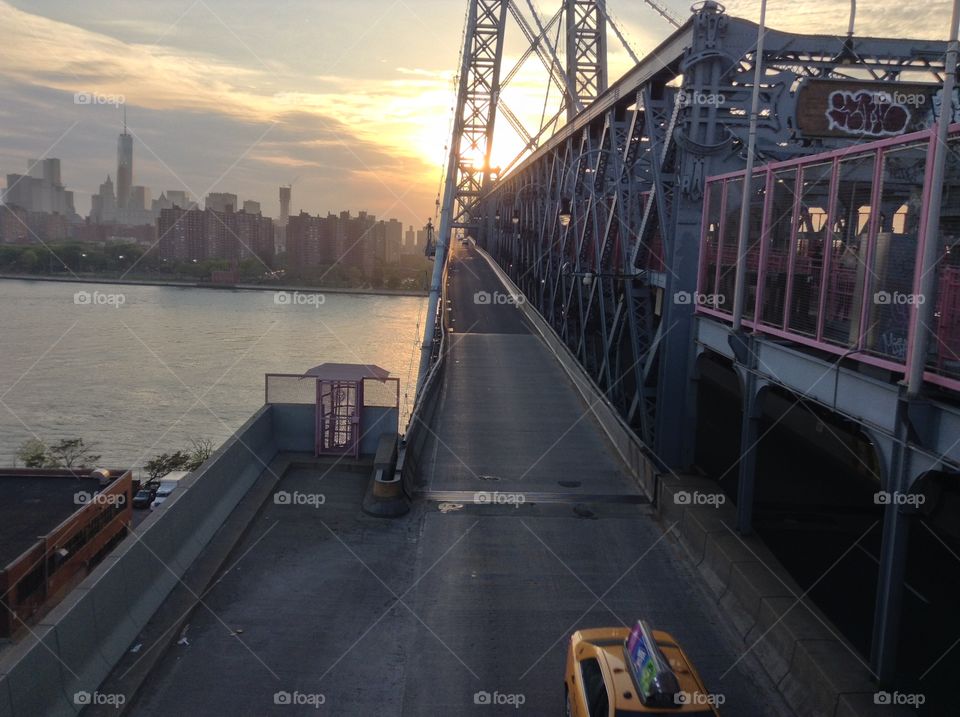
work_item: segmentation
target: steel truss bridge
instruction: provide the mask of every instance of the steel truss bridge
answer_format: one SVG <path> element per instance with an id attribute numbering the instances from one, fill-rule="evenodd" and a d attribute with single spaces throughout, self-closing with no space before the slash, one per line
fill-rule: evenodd
<path id="1" fill-rule="evenodd" d="M 690 455 L 692 405 L 688 381 L 693 305 L 674 302 L 674 296 L 695 296 L 705 178 L 743 168 L 756 57 L 757 25 L 725 14 L 717 2 L 696 5 L 690 19 L 615 84 L 607 88 L 605 2 L 567 2 L 546 24 L 532 7 L 534 26 L 507 0 L 471 0 L 464 45 L 456 117 L 441 215 L 440 241 L 449 243 L 449 232 L 458 228 L 476 236 L 498 259 L 563 338 L 629 422 L 666 465 L 683 465 Z M 804 36 L 767 30 L 757 149 L 758 163 L 809 155 L 849 145 L 850 138 L 807 138 L 796 125 L 799 85 L 807 78 L 895 81 L 903 76 L 938 82 L 942 79 L 944 42 L 814 35 Z M 503 41 L 510 14 L 552 75 L 550 80 L 565 92 L 563 107 L 570 121 L 538 147 L 539 138 L 521 127 L 532 153 L 499 180 L 489 166 L 498 112 L 518 127 L 515 113 L 500 103 Z M 567 21 L 565 69 L 548 34 L 563 15 Z M 658 400 L 657 385 L 669 390 L 670 401 Z M 487 158 L 481 167 L 474 162 L 478 153 Z"/>
<path id="2" fill-rule="evenodd" d="M 763 381 L 798 392 L 857 422 L 877 441 L 886 485 L 909 491 L 925 470 L 957 470 L 960 454 L 948 435 L 960 435 L 960 415 L 937 395 L 905 401 L 895 375 L 865 378 L 852 348 L 834 364 L 818 346 L 823 331 L 793 347 L 790 332 L 778 338 L 731 332 L 723 312 L 703 312 L 699 303 L 707 180 L 745 169 L 755 72 L 761 63 L 755 158 L 758 166 L 840 151 L 868 140 L 908 132 L 881 126 L 878 133 L 823 124 L 828 102 L 824 86 L 855 97 L 852 86 L 935 87 L 944 81 L 946 42 L 837 35 L 799 35 L 767 29 L 759 57 L 757 24 L 727 15 L 719 2 L 699 2 L 662 43 L 641 59 L 628 47 L 637 64 L 609 86 L 606 63 L 608 28 L 623 40 L 603 0 L 565 0 L 552 18 L 541 19 L 532 3 L 506 0 L 470 0 L 459 77 L 459 91 L 442 204 L 436 270 L 429 309 L 438 319 L 426 332 L 421 378 L 437 355 L 442 265 L 454 231 L 474 237 L 548 321 L 665 471 L 691 466 L 695 448 L 697 356 L 707 350 L 730 359 L 744 388 L 743 460 L 740 469 L 740 496 L 748 507 L 752 488 L 751 438 L 756 438 L 756 395 Z M 505 32 L 511 17 L 530 46 L 522 57 L 538 56 L 563 99 L 558 114 L 529 132 L 500 97 L 517 69 L 502 74 Z M 873 660 L 879 675 L 892 671 L 896 629 L 897 576 L 903 568 L 904 529 L 892 509 L 885 525 Z M 503 172 L 490 167 L 495 130 L 501 115 L 525 141 L 525 151 Z M 837 376 L 831 401 L 794 378 L 832 365 Z M 784 373 L 758 368 L 755 358 L 761 352 Z M 550 39 L 565 24 L 565 48 Z M 749 507 L 742 509 L 741 529 L 750 530 Z M 662 7 L 648 3 L 669 21 L 673 19 Z"/>

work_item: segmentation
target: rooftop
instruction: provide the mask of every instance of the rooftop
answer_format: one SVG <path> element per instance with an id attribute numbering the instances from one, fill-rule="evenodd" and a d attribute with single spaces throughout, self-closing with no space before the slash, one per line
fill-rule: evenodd
<path id="1" fill-rule="evenodd" d="M 8 565 L 36 543 L 38 538 L 52 531 L 81 507 L 75 497 L 78 492 L 95 493 L 99 488 L 99 480 L 65 470 L 46 471 L 14 470 L 0 470 L 0 569 Z M 115 473 L 122 476 L 122 470 Z"/>

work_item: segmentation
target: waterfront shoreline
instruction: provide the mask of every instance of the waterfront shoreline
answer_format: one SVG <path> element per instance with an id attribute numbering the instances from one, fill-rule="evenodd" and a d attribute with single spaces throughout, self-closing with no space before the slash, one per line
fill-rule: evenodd
<path id="1" fill-rule="evenodd" d="M 0 274 L 0 280 L 8 280 L 113 285 L 118 286 L 149 286 L 237 291 L 249 291 L 296 292 L 318 294 L 376 295 L 380 296 L 427 297 L 429 292 L 423 290 L 355 288 L 347 287 L 321 287 L 291 284 L 266 285 L 241 283 L 233 284 L 214 284 L 207 282 L 198 282 L 166 280 L 113 279 L 100 277 L 48 276 Z"/>

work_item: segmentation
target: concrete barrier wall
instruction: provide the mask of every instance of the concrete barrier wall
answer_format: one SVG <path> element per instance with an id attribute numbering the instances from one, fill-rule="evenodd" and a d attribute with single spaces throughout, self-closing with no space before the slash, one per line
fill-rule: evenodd
<path id="1" fill-rule="evenodd" d="M 589 409 L 607 436 L 614 448 L 634 475 L 642 489 L 651 500 L 655 499 L 658 470 L 643 444 L 562 340 L 529 301 L 519 302 L 518 307 L 557 359 Z M 508 291 L 516 295 L 523 295 L 520 290 L 489 254 L 477 247 L 478 251 L 490 265 Z"/>
<path id="2" fill-rule="evenodd" d="M 406 431 L 398 445 L 397 460 L 393 479 L 400 482 L 407 497 L 412 499 L 417 489 L 416 483 L 423 451 L 431 434 L 428 428 L 432 423 L 438 407 L 445 375 L 447 346 L 448 348 L 447 334 L 449 327 L 448 315 L 446 311 L 449 262 L 444 267 L 441 283 L 442 291 L 439 304 L 441 336 L 438 356 L 423 384 L 407 426 Z"/>
<path id="3" fill-rule="evenodd" d="M 424 385 L 406 432 L 399 447 L 395 472 L 395 479 L 400 480 L 408 498 L 412 498 L 417 489 L 416 481 L 423 451 L 431 434 L 426 427 L 431 425 L 439 404 L 444 378 L 446 359 L 442 350 L 441 355 Z"/>
<path id="4" fill-rule="evenodd" d="M 276 437 L 278 451 L 286 452 L 307 453 L 313 454 L 316 447 L 315 404 L 273 404 L 272 422 L 273 432 Z"/>
<path id="5" fill-rule="evenodd" d="M 385 433 L 396 437 L 399 431 L 399 411 L 394 408 L 370 406 L 363 408 L 361 431 L 360 453 L 364 455 L 373 455 L 377 453 L 380 437 Z"/>
<path id="6" fill-rule="evenodd" d="M 0 655 L 0 717 L 29 717 L 75 715 L 84 707 L 74 697 L 79 693 L 94 693 L 180 578 L 277 452 L 270 406 L 262 408 L 199 469 L 183 481 L 173 495 L 140 524 L 136 534 L 128 536 L 94 571 L 22 639 Z"/>

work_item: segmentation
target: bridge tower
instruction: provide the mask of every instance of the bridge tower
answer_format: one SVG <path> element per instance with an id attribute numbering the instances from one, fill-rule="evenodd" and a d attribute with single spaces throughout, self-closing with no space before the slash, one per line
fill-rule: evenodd
<path id="1" fill-rule="evenodd" d="M 580 110 L 588 106 L 608 88 L 607 61 L 606 10 L 604 0 L 565 0 L 566 27 L 567 31 L 566 44 L 567 75 L 571 82 L 575 95 L 575 101 L 567 101 L 567 113 L 568 121 L 573 119 Z"/>
<path id="2" fill-rule="evenodd" d="M 436 256 L 421 354 L 418 390 L 426 376 L 439 339 L 437 322 L 443 272 L 452 233 L 455 229 L 478 230 L 480 222 L 475 210 L 492 177 L 491 156 L 498 109 L 528 142 L 527 148 L 534 148 L 536 140 L 500 100 L 504 36 L 508 12 L 513 16 L 530 45 L 526 55 L 536 53 L 547 68 L 553 81 L 562 87 L 568 119 L 573 117 L 607 88 L 606 0 L 564 0 L 563 12 L 566 24 L 566 74 L 560 64 L 548 33 L 553 21 L 544 26 L 533 4 L 527 3 L 536 27 L 531 26 L 519 9 L 520 0 L 469 0 L 458 81 L 458 92 L 441 206 Z"/>

